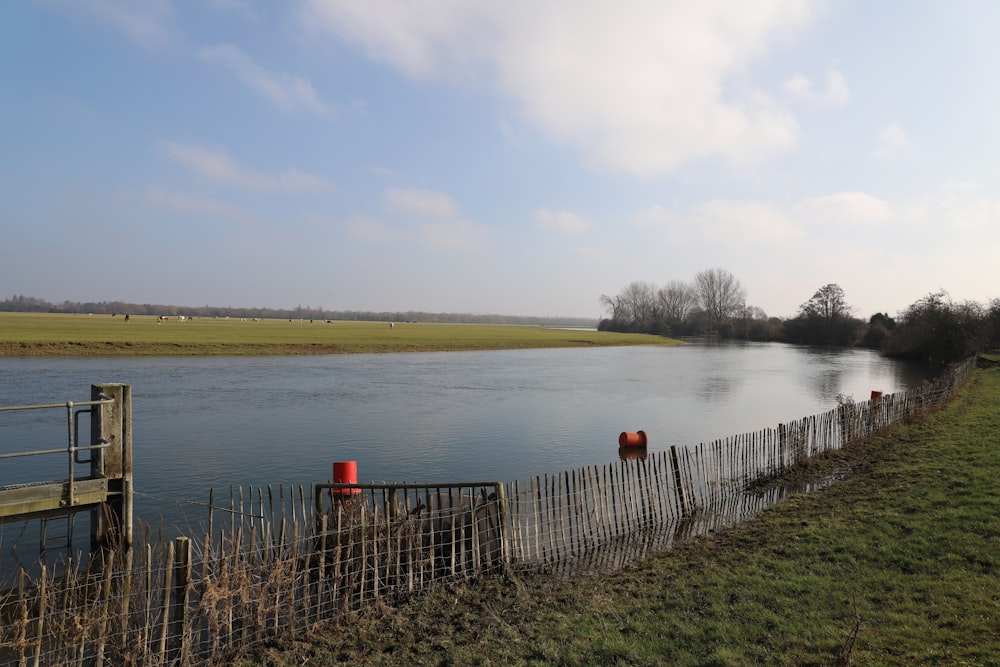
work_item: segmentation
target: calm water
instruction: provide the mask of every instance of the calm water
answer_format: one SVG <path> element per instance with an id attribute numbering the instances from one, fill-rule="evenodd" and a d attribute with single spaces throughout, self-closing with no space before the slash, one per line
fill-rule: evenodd
<path id="1" fill-rule="evenodd" d="M 360 481 L 506 481 L 616 460 L 619 432 L 646 429 L 652 449 L 688 445 L 763 428 L 834 408 L 839 393 L 865 401 L 873 388 L 888 393 L 920 383 L 923 372 L 862 350 L 820 350 L 773 344 L 729 344 L 694 342 L 680 348 L 653 347 L 251 358 L 0 359 L 0 405 L 88 400 L 91 383 L 118 382 L 133 385 L 135 479 L 137 514 L 152 519 L 161 513 L 175 520 L 184 500 L 206 501 L 209 487 L 228 489 L 229 485 L 302 484 L 329 480 L 332 460 L 358 460 Z M 66 445 L 65 411 L 0 413 L 0 453 Z M 65 477 L 65 456 L 0 461 L 0 484 Z"/>

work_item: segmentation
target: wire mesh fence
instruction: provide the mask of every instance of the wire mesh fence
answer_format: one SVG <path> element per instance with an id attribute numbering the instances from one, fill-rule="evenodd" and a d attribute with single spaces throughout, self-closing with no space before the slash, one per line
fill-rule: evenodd
<path id="1" fill-rule="evenodd" d="M 393 604 L 441 582 L 510 570 L 571 574 L 617 568 L 688 537 L 750 518 L 788 493 L 783 486 L 762 484 L 801 462 L 941 407 L 972 374 L 971 360 L 923 387 L 858 403 L 847 402 L 826 413 L 689 448 L 674 447 L 629 460 L 506 483 L 344 485 L 335 484 L 230 490 L 227 500 L 210 493 L 205 533 L 163 541 L 149 527 L 138 529 L 131 549 L 95 552 L 30 574 L 24 570 L 0 590 L 0 665 L 216 665 L 275 638 L 287 637 L 379 604 Z"/>

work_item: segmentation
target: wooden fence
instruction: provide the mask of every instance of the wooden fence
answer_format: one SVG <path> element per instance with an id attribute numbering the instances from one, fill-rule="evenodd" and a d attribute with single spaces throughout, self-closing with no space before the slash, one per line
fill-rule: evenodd
<path id="1" fill-rule="evenodd" d="M 618 567 L 689 536 L 750 518 L 788 493 L 782 486 L 761 484 L 807 458 L 835 449 L 942 406 L 969 377 L 975 365 L 971 360 L 924 387 L 870 401 L 844 404 L 829 412 L 759 431 L 686 448 L 674 447 L 637 459 L 535 477 L 524 482 L 445 485 L 319 485 L 231 490 L 224 501 L 211 494 L 205 534 L 164 541 L 148 526 L 136 528 L 131 550 L 101 551 L 30 577 L 24 571 L 0 596 L 0 665 L 215 665 L 271 639 L 291 636 L 375 604 L 393 604 L 437 583 L 511 569 L 570 574 Z"/>

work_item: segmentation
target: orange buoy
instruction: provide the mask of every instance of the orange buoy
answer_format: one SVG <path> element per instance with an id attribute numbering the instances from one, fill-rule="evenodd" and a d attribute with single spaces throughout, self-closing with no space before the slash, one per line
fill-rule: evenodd
<path id="1" fill-rule="evenodd" d="M 333 462 L 333 483 L 358 484 L 357 461 L 344 461 L 342 462 Z M 352 495 L 361 493 L 363 489 L 331 489 L 331 495 L 338 496 Z"/>
<path id="2" fill-rule="evenodd" d="M 877 402 L 881 401 L 883 394 L 881 391 L 877 391 L 873 390 L 871 393 L 871 401 L 873 402 Z"/>
<path id="3" fill-rule="evenodd" d="M 622 432 L 619 437 L 619 447 L 646 447 L 648 443 L 646 431 L 640 430 L 636 432 Z"/>

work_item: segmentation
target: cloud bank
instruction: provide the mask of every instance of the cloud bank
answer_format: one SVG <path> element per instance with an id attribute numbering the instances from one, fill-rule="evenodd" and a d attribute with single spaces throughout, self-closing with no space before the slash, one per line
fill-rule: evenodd
<path id="1" fill-rule="evenodd" d="M 672 170 L 690 162 L 716 158 L 737 164 L 755 163 L 794 145 L 799 131 L 796 119 L 773 96 L 745 80 L 748 66 L 812 19 L 812 3 L 805 0 L 770 0 L 737 4 L 720 0 L 695 3 L 606 2 L 557 0 L 541 3 L 518 0 L 471 2 L 444 0 L 430 4 L 396 0 L 362 4 L 353 0 L 306 0 L 301 18 L 309 30 L 333 35 L 364 50 L 370 58 L 392 66 L 413 79 L 494 85 L 526 122 L 579 149 L 591 162 L 604 168 L 644 175 Z M 832 73 L 827 91 L 817 94 L 800 82 L 796 85 L 802 94 L 818 95 L 839 104 L 846 95 L 846 84 L 838 73 Z"/>

